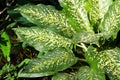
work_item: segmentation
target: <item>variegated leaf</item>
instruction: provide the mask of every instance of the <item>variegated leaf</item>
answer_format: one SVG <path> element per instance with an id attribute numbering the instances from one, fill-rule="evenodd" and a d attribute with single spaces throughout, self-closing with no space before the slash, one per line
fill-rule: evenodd
<path id="1" fill-rule="evenodd" d="M 94 34 L 96 33 L 88 32 L 81 32 L 77 34 L 76 34 L 73 39 L 74 43 L 77 44 L 81 43 L 92 44 L 96 44 L 98 46 L 102 45 L 100 44 L 102 43 L 103 45 L 104 41 L 104 38 L 102 37 L 104 37 L 102 33 Z"/>
<path id="2" fill-rule="evenodd" d="M 60 34 L 67 36 L 65 37 L 69 37 L 71 38 L 74 34 L 75 33 L 76 33 L 74 29 L 73 29 L 65 15 L 60 11 L 56 10 L 53 6 L 47 6 L 42 4 L 34 5 L 28 5 L 27 3 L 27 5 L 14 9 L 19 11 L 20 11 L 20 12 L 22 15 L 24 17 L 28 20 L 35 24 L 39 25 L 37 26 L 44 25 L 52 25 L 52 27 L 58 30 L 58 32 L 62 33 Z"/>
<path id="3" fill-rule="evenodd" d="M 120 80 L 120 48 L 116 48 L 102 51 L 98 52 L 97 49 L 90 46 L 88 49 L 89 50 L 85 53 L 85 57 L 88 62 L 89 63 L 91 68 L 97 71 L 99 71 L 96 69 L 100 69 L 106 72 L 108 76 L 114 79 L 115 80 Z"/>
<path id="4" fill-rule="evenodd" d="M 58 71 L 62 71 L 68 68 L 77 62 L 77 59 L 72 52 L 72 51 L 67 50 L 63 48 L 58 48 L 60 49 L 55 49 L 52 51 L 48 51 L 50 52 L 46 53 L 47 55 L 42 56 L 44 57 L 32 59 L 31 60 L 23 69 L 19 74 L 19 77 L 40 77 L 45 76 L 52 75 L 58 72 Z"/>
<path id="5" fill-rule="evenodd" d="M 87 66 L 83 66 L 82 68 L 81 66 L 77 74 L 78 80 L 106 80 L 104 75 L 102 74 L 104 73 L 100 74 L 102 73 L 98 71 L 97 73 L 95 72 Z"/>
<path id="6" fill-rule="evenodd" d="M 110 7 L 107 13 L 106 13 L 103 21 L 99 28 L 100 28 L 100 31 L 104 33 L 108 32 L 107 33 L 106 35 L 105 33 L 106 37 L 107 38 L 108 38 L 112 36 L 114 37 L 112 38 L 116 38 L 117 33 L 120 29 L 120 0 L 115 0 L 114 2 Z"/>
<path id="7" fill-rule="evenodd" d="M 107 74 L 111 77 L 111 76 L 114 77 L 115 80 L 120 80 L 120 48 L 117 48 L 113 49 L 101 51 L 99 54 L 96 55 L 96 59 L 98 59 L 99 63 L 98 62 L 98 67 L 105 70 Z"/>
<path id="8" fill-rule="evenodd" d="M 20 39 L 25 43 L 35 48 L 36 50 L 41 51 L 47 51 L 53 49 L 57 47 L 72 48 L 72 44 L 71 40 L 60 35 L 50 30 L 46 29 L 41 29 L 38 27 L 33 27 L 29 28 L 18 28 L 14 29 L 14 30 Z"/>
<path id="9" fill-rule="evenodd" d="M 80 30 L 88 31 L 92 31 L 92 27 L 91 29 L 89 21 L 88 19 L 87 12 L 85 8 L 85 0 L 59 0 L 60 3 L 63 8 L 63 9 L 68 17 L 70 22 L 71 22 L 72 26 L 74 26 L 77 31 L 82 31 Z"/>
<path id="10" fill-rule="evenodd" d="M 109 7 L 112 3 L 112 0 L 87 0 L 87 6 L 86 7 L 88 11 L 89 15 L 90 21 L 92 24 L 93 25 L 98 24 L 96 23 L 100 23 L 100 21 L 104 16 L 106 12 L 107 12 Z M 98 27 L 98 26 L 97 25 L 97 27 Z"/>
<path id="11" fill-rule="evenodd" d="M 75 74 L 62 73 L 59 73 L 55 75 L 52 77 L 52 80 L 77 80 L 77 77 L 76 79 Z"/>

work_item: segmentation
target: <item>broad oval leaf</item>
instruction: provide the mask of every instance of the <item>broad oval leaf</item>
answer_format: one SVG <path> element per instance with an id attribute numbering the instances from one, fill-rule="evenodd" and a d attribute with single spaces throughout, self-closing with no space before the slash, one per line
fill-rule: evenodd
<path id="1" fill-rule="evenodd" d="M 60 4 L 63 8 L 63 9 L 68 17 L 68 18 L 72 25 L 73 26 L 75 27 L 76 31 L 89 31 L 93 32 L 92 27 L 90 27 L 90 24 L 88 19 L 87 12 L 85 8 L 85 0 L 59 0 Z"/>
<path id="2" fill-rule="evenodd" d="M 106 37 L 106 38 L 110 38 L 112 35 L 115 40 L 117 33 L 120 29 L 120 0 L 115 0 L 114 2 L 110 7 L 107 13 L 105 14 L 104 19 L 101 24 L 99 28 L 102 33 L 105 33 Z"/>
<path id="3" fill-rule="evenodd" d="M 115 80 L 120 80 L 120 48 L 116 48 L 114 49 L 106 50 L 102 51 L 98 54 L 96 55 L 96 59 L 99 61 L 98 66 L 100 68 L 105 70 L 107 74 L 111 77 L 111 76 L 114 77 Z"/>
<path id="4" fill-rule="evenodd" d="M 44 50 L 44 52 L 55 48 L 57 47 L 72 48 L 72 44 L 71 40 L 60 35 L 50 30 L 46 29 L 41 29 L 38 27 L 32 27 L 30 28 L 18 28 L 14 29 L 14 30 L 20 39 L 25 43 L 33 47 L 37 50 L 43 52 Z"/>
<path id="5" fill-rule="evenodd" d="M 52 80 L 76 80 L 78 79 L 74 76 L 76 75 L 65 73 L 58 73 L 52 77 Z"/>
<path id="6" fill-rule="evenodd" d="M 98 71 L 97 73 L 92 70 L 92 69 L 87 66 L 83 66 L 82 68 L 81 66 L 77 74 L 78 80 L 106 80 L 105 77 L 106 76 L 101 75 L 100 71 L 99 73 Z"/>
<path id="7" fill-rule="evenodd" d="M 31 60 L 23 69 L 22 72 L 19 73 L 19 77 L 40 77 L 45 76 L 52 75 L 58 72 L 58 71 L 62 71 L 68 68 L 77 62 L 77 59 L 72 52 L 62 48 L 58 48 L 60 49 L 55 49 L 52 51 L 50 51 L 43 56 L 44 57 L 32 59 Z"/>
<path id="8" fill-rule="evenodd" d="M 68 19 L 66 17 L 62 12 L 57 10 L 52 6 L 48 5 L 50 6 L 46 6 L 42 4 L 36 5 L 28 5 L 27 3 L 27 5 L 14 9 L 17 10 L 22 14 L 23 18 L 24 17 L 31 22 L 39 26 L 42 25 L 48 25 L 46 26 L 50 25 L 53 25 L 53 28 L 57 29 L 58 32 L 63 35 L 70 38 L 72 37 L 74 33 L 76 33 L 75 31 L 69 23 Z"/>

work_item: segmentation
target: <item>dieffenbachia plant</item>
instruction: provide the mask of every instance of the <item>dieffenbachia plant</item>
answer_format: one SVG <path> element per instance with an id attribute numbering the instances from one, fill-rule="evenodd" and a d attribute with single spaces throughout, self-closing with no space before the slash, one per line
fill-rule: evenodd
<path id="1" fill-rule="evenodd" d="M 110 39 L 114 41 L 115 41 L 117 34 L 120 29 L 120 0 L 113 0 L 115 1 L 109 0 L 59 0 L 59 2 L 62 8 L 62 10 L 58 10 L 53 7 L 54 6 L 41 4 L 35 5 L 31 4 L 27 4 L 21 7 L 16 8 L 13 10 L 17 11 L 25 18 L 30 22 L 36 25 L 37 26 L 25 27 L 15 28 L 14 30 L 16 33 L 18 37 L 23 43 L 33 47 L 40 52 L 46 53 L 42 56 L 38 58 L 31 59 L 29 63 L 20 71 L 19 76 L 20 77 L 41 77 L 45 76 L 54 75 L 52 79 L 55 80 L 69 80 L 70 76 L 74 78 L 73 80 L 77 79 L 78 80 L 105 80 L 105 74 L 107 74 L 110 79 L 119 80 L 120 80 L 120 48 L 116 46 L 112 48 L 112 46 L 109 42 Z M 76 67 L 80 67 L 79 71 L 75 71 L 73 75 L 66 73 L 58 73 L 65 70 L 78 62 L 80 62 L 80 58 L 73 53 L 72 49 L 73 51 L 74 47 L 77 52 L 77 49 L 84 50 L 80 52 L 82 52 L 89 66 L 83 64 L 83 66 L 78 66 Z M 107 40 L 109 44 L 105 45 Z M 105 51 L 104 49 L 105 46 Z M 68 76 L 63 76 L 66 75 Z M 60 77 L 55 77 L 58 76 Z"/>

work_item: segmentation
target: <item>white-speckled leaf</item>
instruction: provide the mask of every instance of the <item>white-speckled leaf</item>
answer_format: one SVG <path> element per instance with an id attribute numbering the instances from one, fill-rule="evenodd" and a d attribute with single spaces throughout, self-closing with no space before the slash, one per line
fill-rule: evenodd
<path id="1" fill-rule="evenodd" d="M 14 9 L 17 10 L 22 14 L 23 18 L 24 17 L 31 22 L 39 26 L 42 25 L 48 25 L 46 26 L 50 25 L 54 25 L 52 27 L 58 30 L 58 32 L 59 32 L 63 35 L 67 37 L 71 37 L 70 38 L 72 37 L 74 33 L 76 33 L 72 26 L 70 25 L 68 20 L 64 14 L 65 13 L 61 13 L 63 12 L 57 10 L 52 6 L 48 5 L 50 6 L 42 5 L 44 4 L 32 5 L 27 5 L 29 4 L 25 5 L 21 7 Z"/>
<path id="2" fill-rule="evenodd" d="M 120 80 L 120 48 L 116 48 L 102 51 L 98 52 L 96 48 L 90 47 L 88 48 L 88 52 L 85 53 L 85 57 L 88 62 L 92 68 L 93 69 L 97 71 L 99 70 L 96 70 L 98 66 L 98 69 L 100 69 L 106 72 L 108 76 L 114 79 L 115 80 Z"/>
<path id="3" fill-rule="evenodd" d="M 87 12 L 85 8 L 85 0 L 59 0 L 60 3 L 63 8 L 64 13 L 66 13 L 67 17 L 68 17 L 70 22 L 71 22 L 72 26 L 75 27 L 76 31 L 92 31 L 92 27 L 91 29 L 89 21 L 88 19 Z"/>
<path id="4" fill-rule="evenodd" d="M 96 59 L 98 59 L 99 60 L 98 67 L 105 70 L 107 74 L 111 77 L 111 76 L 114 77 L 115 80 L 120 80 L 120 48 L 116 48 L 114 49 L 106 50 L 102 51 L 98 54 L 96 55 Z"/>
<path id="5" fill-rule="evenodd" d="M 112 36 L 114 37 L 112 38 L 116 38 L 117 33 L 120 29 L 120 0 L 115 0 L 114 2 L 110 7 L 108 11 L 105 15 L 104 20 L 103 19 L 102 23 L 99 28 L 101 32 L 106 33 L 106 32 L 108 33 L 104 35 L 106 35 L 106 38 L 108 38 Z"/>
<path id="6" fill-rule="evenodd" d="M 74 43 L 76 44 L 80 43 L 93 44 L 97 44 L 95 45 L 100 46 L 102 42 L 103 43 L 104 42 L 104 38 L 102 37 L 104 37 L 102 33 L 94 34 L 96 33 L 88 32 L 83 32 L 76 34 L 73 39 Z M 103 42 L 102 40 L 103 38 Z"/>
<path id="7" fill-rule="evenodd" d="M 75 74 L 62 73 L 58 73 L 52 77 L 52 80 L 77 80 L 77 77 L 76 79 Z"/>
<path id="8" fill-rule="evenodd" d="M 94 25 L 100 23 L 101 19 L 104 18 L 105 13 L 107 12 L 109 7 L 112 3 L 112 0 L 87 0 L 87 4 L 86 8 L 87 8 L 90 20 L 91 24 Z M 98 27 L 98 26 L 97 25 L 97 27 Z"/>
<path id="9" fill-rule="evenodd" d="M 52 50 L 54 51 L 49 51 L 47 54 L 40 58 L 31 59 L 31 60 L 23 69 L 19 74 L 19 77 L 41 77 L 55 74 L 56 73 L 59 71 L 62 71 L 70 67 L 76 63 L 77 61 L 77 59 L 72 52 L 73 51 L 69 51 L 65 49 L 61 48 L 57 49 Z"/>
<path id="10" fill-rule="evenodd" d="M 82 68 L 81 66 L 77 74 L 78 80 L 106 80 L 104 75 L 102 74 L 100 74 L 102 73 L 98 71 L 97 73 L 93 71 L 90 67 L 86 66 L 83 66 Z"/>
<path id="11" fill-rule="evenodd" d="M 60 35 L 52 31 L 47 29 L 43 29 L 38 27 L 33 27 L 29 28 L 18 28 L 14 29 L 14 30 L 20 39 L 25 43 L 35 48 L 36 50 L 41 51 L 47 51 L 53 49 L 57 47 L 72 48 L 72 44 L 71 40 Z"/>

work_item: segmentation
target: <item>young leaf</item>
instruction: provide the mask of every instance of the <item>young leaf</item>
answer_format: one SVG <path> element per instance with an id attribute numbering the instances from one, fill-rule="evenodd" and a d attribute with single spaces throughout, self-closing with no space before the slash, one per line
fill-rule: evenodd
<path id="1" fill-rule="evenodd" d="M 108 10 L 109 6 L 112 4 L 112 0 L 87 0 L 87 3 L 86 8 L 87 8 L 90 20 L 90 21 L 92 24 L 93 25 L 98 24 L 96 23 L 101 23 L 99 21 L 103 18 L 105 14 Z"/>
<path id="2" fill-rule="evenodd" d="M 80 30 L 87 31 L 92 31 L 92 27 L 91 29 L 89 21 L 88 19 L 87 12 L 85 8 L 85 0 L 59 0 L 60 3 L 63 8 L 64 12 L 65 14 L 66 12 L 67 18 L 68 16 L 70 23 L 71 21 L 72 26 L 74 26 L 77 31 L 82 31 Z"/>
<path id="3" fill-rule="evenodd" d="M 78 79 L 74 76 L 76 75 L 65 73 L 59 73 L 55 75 L 52 77 L 52 80 L 76 80 Z"/>
<path id="4" fill-rule="evenodd" d="M 97 73 L 95 72 L 87 66 L 83 66 L 82 68 L 81 66 L 77 74 L 78 80 L 107 80 L 104 78 L 106 77 L 102 75 L 101 72 L 98 71 Z"/>
<path id="5" fill-rule="evenodd" d="M 114 77 L 115 80 L 119 80 L 120 78 L 120 49 L 119 48 L 115 48 L 115 49 L 106 50 L 102 51 L 98 54 L 96 55 L 96 59 L 99 61 L 98 66 L 100 68 L 105 70 L 107 74 L 111 77 L 111 76 Z"/>
<path id="6" fill-rule="evenodd" d="M 75 32 L 75 31 L 69 23 L 67 18 L 66 17 L 61 11 L 57 11 L 53 6 L 47 6 L 40 4 L 38 5 L 26 5 L 19 8 L 14 9 L 17 10 L 22 14 L 23 18 L 24 17 L 31 22 L 38 25 L 38 26 L 43 25 L 51 25 L 61 33 L 61 34 L 67 36 L 65 37 L 69 37 L 71 38 Z"/>
<path id="7" fill-rule="evenodd" d="M 110 7 L 108 11 L 105 15 L 104 19 L 99 28 L 100 28 L 100 31 L 104 33 L 108 33 L 104 35 L 106 35 L 106 38 L 108 38 L 112 36 L 113 36 L 114 40 L 116 37 L 117 33 L 120 29 L 120 0 L 115 0 L 114 2 Z"/>
<path id="8" fill-rule="evenodd" d="M 7 29 L 14 27 L 17 23 L 15 22 L 12 23 L 7 26 Z"/>
<path id="9" fill-rule="evenodd" d="M 44 52 L 55 48 L 58 47 L 70 48 L 72 47 L 72 43 L 70 39 L 64 37 L 50 30 L 46 29 L 41 29 L 38 27 L 33 27 L 29 28 L 18 28 L 14 29 L 14 30 L 20 39 L 27 44 L 33 47 L 37 50 L 43 52 L 44 50 Z"/>
<path id="10" fill-rule="evenodd" d="M 16 66 L 19 68 L 25 64 L 26 64 L 31 60 L 29 59 L 24 59 L 24 60 Z"/>
<path id="11" fill-rule="evenodd" d="M 0 47 L 2 51 L 4 56 L 7 60 L 8 61 L 10 61 L 10 54 L 11 46 L 9 37 L 7 33 L 5 32 L 3 32 L 1 36 L 4 40 L 5 42 L 5 44 L 0 44 Z"/>
<path id="12" fill-rule="evenodd" d="M 52 51 L 48 51 L 50 52 L 46 53 L 47 55 L 42 56 L 44 57 L 32 59 L 23 69 L 22 72 L 19 73 L 19 77 L 40 77 L 45 76 L 52 75 L 58 72 L 58 71 L 62 71 L 68 68 L 77 62 L 77 59 L 72 52 L 62 48 L 58 48 L 60 49 L 55 49 Z"/>
<path id="13" fill-rule="evenodd" d="M 90 69 L 91 67 L 93 71 L 96 72 L 100 71 L 99 67 L 98 66 L 98 62 L 99 62 L 95 57 L 96 54 L 98 54 L 97 50 L 96 49 L 96 48 L 91 47 L 93 46 L 89 46 L 87 50 L 87 52 L 85 52 L 85 58 L 89 65 L 90 65 Z"/>

